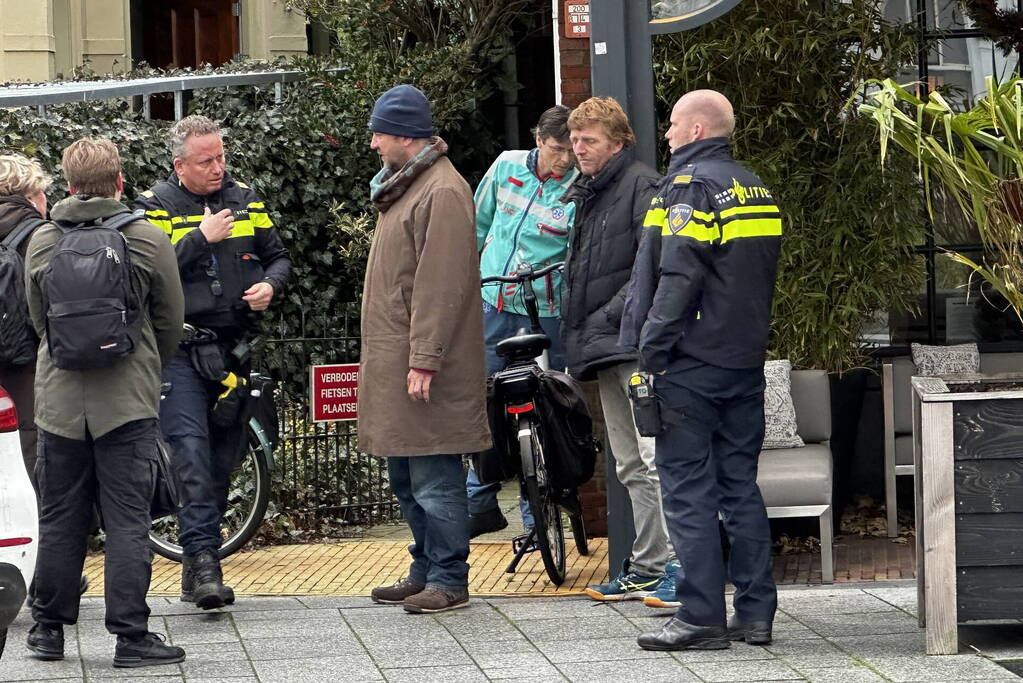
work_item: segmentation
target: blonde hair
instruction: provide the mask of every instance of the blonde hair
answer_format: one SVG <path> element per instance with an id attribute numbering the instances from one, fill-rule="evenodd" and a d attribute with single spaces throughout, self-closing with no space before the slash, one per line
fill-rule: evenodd
<path id="1" fill-rule="evenodd" d="M 568 128 L 572 130 L 596 124 L 602 124 L 611 140 L 615 142 L 620 142 L 624 145 L 635 145 L 635 135 L 629 123 L 627 116 L 619 103 L 613 97 L 591 97 L 580 104 L 573 110 L 568 119 Z"/>
<path id="2" fill-rule="evenodd" d="M 37 161 L 18 154 L 0 155 L 0 195 L 7 196 L 19 195 L 28 197 L 42 191 L 46 191 L 52 184 L 52 180 Z"/>
<path id="3" fill-rule="evenodd" d="M 117 180 L 121 170 L 121 162 L 117 148 L 111 141 L 103 138 L 86 138 L 75 141 L 62 152 L 62 168 L 65 178 L 76 194 L 83 194 L 102 197 L 113 197 L 117 191 Z"/>

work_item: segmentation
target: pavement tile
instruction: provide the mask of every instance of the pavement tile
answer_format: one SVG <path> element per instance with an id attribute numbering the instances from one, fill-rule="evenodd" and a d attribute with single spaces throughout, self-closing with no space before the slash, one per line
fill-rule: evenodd
<path id="1" fill-rule="evenodd" d="M 860 592 L 856 592 L 845 595 L 833 596 L 824 596 L 814 600 L 805 600 L 779 599 L 779 609 L 786 614 L 797 617 L 811 615 L 845 614 L 883 612 L 897 610 L 895 606 L 877 597 Z"/>
<path id="2" fill-rule="evenodd" d="M 411 645 L 408 641 L 384 648 L 379 648 L 367 643 L 367 647 L 376 664 L 382 669 L 428 667 L 439 667 L 455 665 L 474 665 L 473 661 L 461 646 L 453 642 L 449 645 Z"/>
<path id="3" fill-rule="evenodd" d="M 246 660 L 248 656 L 239 640 L 234 642 L 201 643 L 190 644 L 183 647 L 186 651 L 186 662 L 212 662 Z"/>
<path id="4" fill-rule="evenodd" d="M 774 655 L 821 655 L 844 654 L 843 650 L 827 639 L 817 637 L 812 639 L 808 638 L 799 640 L 785 639 L 776 640 L 762 648 Z"/>
<path id="5" fill-rule="evenodd" d="M 751 661 L 717 662 L 713 663 L 692 663 L 687 665 L 689 669 L 706 683 L 755 681 L 804 680 L 803 676 L 782 662 L 775 660 L 755 660 Z"/>
<path id="6" fill-rule="evenodd" d="M 562 681 L 566 680 L 554 665 L 545 661 L 545 663 L 531 666 L 524 664 L 516 666 L 491 668 L 484 669 L 485 674 L 490 680 L 513 681 L 520 683 L 532 682 L 543 683 L 550 681 Z"/>
<path id="7" fill-rule="evenodd" d="M 776 659 L 773 655 L 762 647 L 745 645 L 745 643 L 733 643 L 731 648 L 719 650 L 683 650 L 671 652 L 672 657 L 683 664 L 708 663 L 734 662 Z"/>
<path id="8" fill-rule="evenodd" d="M 261 597 L 239 596 L 236 603 L 222 607 L 218 611 L 229 612 L 260 610 L 308 609 L 297 597 Z"/>
<path id="9" fill-rule="evenodd" d="M 366 655 L 366 650 L 354 637 L 350 639 L 341 639 L 330 637 L 291 637 L 287 638 L 266 638 L 243 640 L 242 643 L 251 661 L 303 659 L 320 657 L 327 653 L 334 655 Z"/>
<path id="10" fill-rule="evenodd" d="M 353 633 L 346 622 L 338 615 L 331 618 L 306 620 L 301 618 L 289 620 L 253 620 L 236 622 L 232 625 L 243 639 L 250 639 L 276 637 L 280 638 L 314 636 L 318 638 L 336 637 L 344 639 L 353 637 Z"/>
<path id="11" fill-rule="evenodd" d="M 833 637 L 827 638 L 830 642 L 862 659 L 872 657 L 926 655 L 924 631 L 919 629 L 914 633 L 888 634 L 884 638 L 868 635 Z"/>
<path id="12" fill-rule="evenodd" d="M 394 605 L 389 605 L 374 603 L 369 597 L 363 596 L 301 596 L 297 599 L 303 604 L 310 608 L 362 608 L 385 609 L 394 609 Z"/>
<path id="13" fill-rule="evenodd" d="M 362 681 L 384 681 L 383 676 L 367 655 L 359 656 L 335 656 L 301 660 L 271 660 L 254 662 L 254 668 L 261 683 L 306 683 L 310 681 L 332 681 L 343 680 L 347 683 L 354 683 Z"/>
<path id="14" fill-rule="evenodd" d="M 579 640 L 568 645 L 562 641 L 543 641 L 536 643 L 538 649 L 553 663 L 612 661 L 632 659 L 668 658 L 670 653 L 644 650 L 637 646 L 635 636 L 627 638 L 612 638 Z"/>
<path id="15" fill-rule="evenodd" d="M 809 683 L 881 683 L 887 680 L 866 667 L 858 666 L 852 667 L 813 669 L 799 669 Z"/>
<path id="16" fill-rule="evenodd" d="M 202 678 L 190 677 L 187 679 L 188 683 L 259 683 L 258 679 L 254 676 L 247 676 L 245 677 L 210 678 Z"/>
<path id="17" fill-rule="evenodd" d="M 479 641 L 460 642 L 463 647 L 481 669 L 539 666 L 547 665 L 551 662 L 531 643 L 523 638 L 517 640 L 509 640 L 489 642 Z"/>
<path id="18" fill-rule="evenodd" d="M 225 614 L 200 614 L 192 616 L 172 616 L 164 617 L 166 624 L 168 637 L 171 643 L 182 646 L 195 643 L 237 642 L 239 637 L 234 624 L 229 615 Z"/>
<path id="19" fill-rule="evenodd" d="M 573 597 L 569 598 L 534 598 L 524 599 L 508 598 L 490 599 L 486 601 L 514 621 L 530 619 L 552 619 L 560 618 L 610 616 L 614 612 L 611 603 L 598 602 L 585 597 Z"/>
<path id="20" fill-rule="evenodd" d="M 383 673 L 388 683 L 475 683 L 488 681 L 487 676 L 478 668 L 474 665 L 464 665 L 462 666 L 448 666 L 407 669 L 383 669 Z"/>
<path id="21" fill-rule="evenodd" d="M 87 656 L 83 658 L 83 663 L 86 680 L 103 679 L 122 679 L 135 680 L 141 678 L 149 679 L 154 678 L 162 679 L 169 677 L 173 681 L 182 681 L 182 672 L 179 664 L 132 668 L 114 668 L 112 662 L 112 653 L 102 658 Z"/>
<path id="22" fill-rule="evenodd" d="M 799 617 L 799 621 L 813 631 L 822 636 L 831 637 L 861 635 L 884 635 L 902 633 L 914 633 L 919 631 L 917 620 L 901 611 L 892 611 L 861 614 L 819 615 Z"/>
<path id="23" fill-rule="evenodd" d="M 558 668 L 570 681 L 582 683 L 620 683 L 624 681 L 643 681 L 643 683 L 687 683 L 692 682 L 697 683 L 701 680 L 680 663 L 666 660 L 658 661 L 656 667 L 650 666 L 649 662 L 642 660 L 625 660 L 616 662 L 581 662 L 560 664 Z"/>
<path id="24" fill-rule="evenodd" d="M 268 621 L 274 620 L 283 622 L 290 621 L 333 619 L 340 620 L 340 611 L 336 608 L 326 607 L 322 608 L 310 608 L 302 610 L 291 609 L 285 610 L 272 610 L 244 611 L 232 613 L 231 617 L 235 624 L 239 624 L 243 622 Z"/>
<path id="25" fill-rule="evenodd" d="M 7 644 L 0 665 L 0 681 L 36 681 L 72 678 L 79 681 L 82 679 L 83 669 L 79 660 L 73 655 L 76 651 L 66 647 L 67 659 L 59 661 L 41 661 L 30 656 L 23 642 L 23 638 L 15 639 L 15 632 L 9 632 Z"/>
<path id="26" fill-rule="evenodd" d="M 866 663 L 885 677 L 897 683 L 907 682 L 986 681 L 1020 681 L 1019 677 L 991 661 L 980 656 L 970 655 L 878 657 L 865 659 Z"/>
<path id="27" fill-rule="evenodd" d="M 251 663 L 243 659 L 238 659 L 218 661 L 208 660 L 197 660 L 192 658 L 190 653 L 186 651 L 186 660 L 180 664 L 183 673 L 190 681 L 199 677 L 232 678 L 247 676 L 253 676 L 255 672 Z"/>
<path id="28" fill-rule="evenodd" d="M 537 619 L 520 621 L 516 625 L 531 642 L 550 641 L 568 641 L 583 640 L 606 637 L 638 636 L 640 632 L 639 628 L 627 619 L 619 615 L 581 619 L 577 618 L 565 619 Z"/>
<path id="29" fill-rule="evenodd" d="M 437 621 L 457 640 L 462 643 L 480 641 L 487 643 L 504 640 L 520 640 L 523 636 L 517 626 L 495 611 L 492 615 L 481 615 L 477 617 L 470 616 L 464 619 L 451 618 Z"/>
<path id="30" fill-rule="evenodd" d="M 628 600 L 624 601 L 604 603 L 613 610 L 627 617 L 657 617 L 666 620 L 676 613 L 676 608 L 654 608 L 648 607 L 640 600 Z"/>

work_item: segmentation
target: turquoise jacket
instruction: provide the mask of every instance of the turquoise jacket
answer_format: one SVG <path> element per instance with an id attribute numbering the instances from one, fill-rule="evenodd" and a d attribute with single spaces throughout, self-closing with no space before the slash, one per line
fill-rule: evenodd
<path id="1" fill-rule="evenodd" d="M 575 209 L 574 204 L 562 204 L 559 200 L 578 175 L 576 168 L 563 177 L 549 176 L 541 182 L 536 173 L 537 149 L 505 151 L 494 162 L 475 192 L 477 246 L 480 251 L 480 269 L 482 277 L 513 274 L 523 263 L 538 267 L 564 260 Z M 544 317 L 560 317 L 561 272 L 533 282 L 540 315 Z M 483 300 L 499 310 L 525 315 L 526 311 L 516 285 L 489 285 L 482 288 Z"/>

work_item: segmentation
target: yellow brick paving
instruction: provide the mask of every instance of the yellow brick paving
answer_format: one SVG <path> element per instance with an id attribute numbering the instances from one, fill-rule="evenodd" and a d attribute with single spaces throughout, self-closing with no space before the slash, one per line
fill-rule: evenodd
<path id="1" fill-rule="evenodd" d="M 238 553 L 223 561 L 225 579 L 239 595 L 285 596 L 318 595 L 350 596 L 367 595 L 374 586 L 391 584 L 407 572 L 409 560 L 406 540 L 354 540 L 333 544 L 285 545 Z M 480 542 L 471 544 L 470 565 L 470 592 L 476 595 L 578 595 L 589 585 L 607 580 L 607 539 L 590 539 L 588 556 L 579 556 L 570 537 L 566 539 L 566 581 L 559 587 L 551 583 L 543 570 L 539 552 L 527 554 L 514 575 L 503 571 L 513 557 L 509 542 Z M 154 560 L 150 596 L 177 596 L 179 592 L 180 565 L 157 556 Z M 103 555 L 95 555 L 87 559 L 85 571 L 90 580 L 90 589 L 85 595 L 97 596 L 103 594 Z"/>

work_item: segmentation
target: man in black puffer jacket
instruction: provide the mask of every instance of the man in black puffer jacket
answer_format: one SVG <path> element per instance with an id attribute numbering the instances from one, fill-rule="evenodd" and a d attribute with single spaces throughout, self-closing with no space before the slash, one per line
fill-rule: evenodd
<path id="1" fill-rule="evenodd" d="M 621 107 L 613 98 L 593 97 L 579 105 L 570 116 L 568 124 L 581 175 L 561 201 L 576 203 L 576 216 L 569 240 L 562 303 L 562 332 L 570 373 L 578 379 L 598 381 L 608 439 L 615 459 L 617 476 L 629 493 L 637 534 L 630 557 L 619 575 L 607 583 L 589 587 L 586 594 L 598 600 L 642 599 L 652 607 L 674 606 L 677 565 L 667 534 L 661 506 L 659 481 L 654 465 L 654 439 L 638 436 L 627 391 L 627 380 L 637 368 L 636 349 L 619 347 L 618 339 L 625 298 L 645 214 L 656 191 L 659 175 L 634 157 L 635 136 Z"/>

